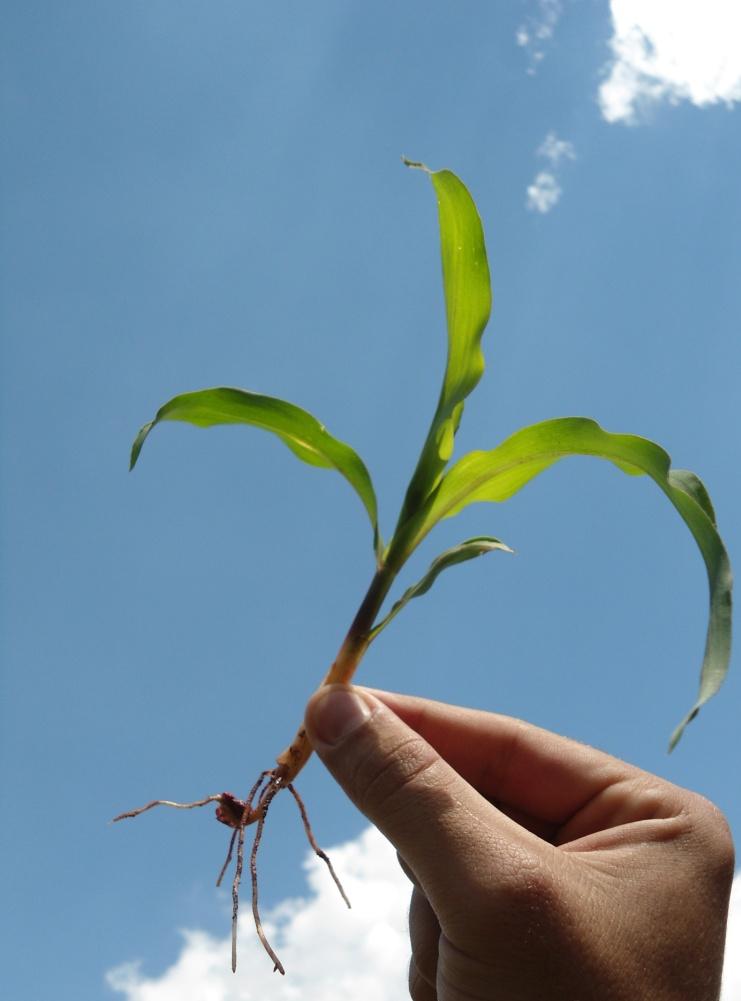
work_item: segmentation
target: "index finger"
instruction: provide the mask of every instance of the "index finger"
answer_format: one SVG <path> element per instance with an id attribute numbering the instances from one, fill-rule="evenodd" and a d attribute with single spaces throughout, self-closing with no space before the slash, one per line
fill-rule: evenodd
<path id="1" fill-rule="evenodd" d="M 473 709 L 454 706 L 417 697 L 368 689 L 428 742 L 476 790 L 502 807 L 521 812 L 534 819 L 558 826 L 562 825 L 611 786 L 642 777 L 641 770 L 600 751 L 515 718 Z"/>

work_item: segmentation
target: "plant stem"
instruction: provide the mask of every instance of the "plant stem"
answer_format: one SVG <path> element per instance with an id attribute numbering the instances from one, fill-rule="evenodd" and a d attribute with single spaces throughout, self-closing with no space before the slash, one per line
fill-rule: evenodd
<path id="1" fill-rule="evenodd" d="M 371 631 L 376 618 L 396 574 L 397 569 L 383 563 L 376 572 L 355 616 L 337 655 L 320 686 L 340 683 L 345 684 L 350 682 L 372 638 Z M 298 730 L 292 742 L 278 757 L 274 777 L 283 786 L 292 783 L 311 755 L 312 748 L 303 725 Z"/>

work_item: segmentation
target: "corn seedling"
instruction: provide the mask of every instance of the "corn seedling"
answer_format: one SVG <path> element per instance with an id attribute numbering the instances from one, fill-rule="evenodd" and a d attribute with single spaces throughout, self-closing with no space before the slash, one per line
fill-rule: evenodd
<path id="1" fill-rule="evenodd" d="M 607 432 L 593 420 L 581 417 L 556 418 L 522 428 L 491 449 L 471 452 L 451 464 L 455 438 L 466 399 L 480 381 L 485 366 L 480 344 L 491 310 L 490 278 L 482 226 L 474 201 L 458 176 L 447 170 L 431 172 L 421 164 L 404 161 L 427 172 L 437 197 L 448 338 L 447 363 L 437 406 L 417 464 L 406 491 L 395 530 L 387 544 L 381 539 L 374 488 L 366 465 L 351 447 L 331 435 L 315 417 L 290 402 L 234 388 L 211 388 L 179 395 L 165 403 L 137 435 L 131 453 L 132 470 L 152 429 L 164 421 L 184 421 L 202 428 L 225 424 L 246 424 L 274 433 L 302 462 L 339 472 L 356 492 L 370 519 L 375 566 L 370 584 L 323 684 L 350 682 L 367 648 L 410 600 L 424 594 L 447 568 L 508 547 L 498 539 L 486 535 L 468 539 L 438 556 L 421 579 L 399 597 L 384 616 L 380 611 L 401 568 L 436 525 L 475 502 L 505 502 L 537 475 L 565 457 L 586 454 L 610 461 L 629 476 L 649 476 L 679 512 L 698 545 L 707 570 L 710 600 L 709 621 L 697 699 L 671 735 L 670 750 L 704 703 L 718 691 L 727 671 L 730 653 L 732 577 L 727 553 L 717 530 L 713 507 L 703 483 L 691 472 L 671 467 L 669 455 L 657 444 L 637 436 Z M 313 751 L 302 726 L 277 760 L 276 766 L 260 775 L 244 801 L 224 792 L 185 805 L 159 799 L 114 819 L 132 818 L 158 805 L 189 809 L 215 803 L 217 819 L 232 829 L 227 857 L 217 880 L 220 884 L 238 847 L 232 886 L 232 968 L 236 970 L 236 931 L 246 827 L 257 825 L 250 855 L 253 913 L 258 934 L 277 971 L 285 972 L 261 928 L 257 890 L 257 855 L 270 804 L 285 788 L 295 798 L 311 848 L 325 861 L 343 896 L 347 900 L 328 859 L 315 842 L 305 808 L 293 784 Z"/>

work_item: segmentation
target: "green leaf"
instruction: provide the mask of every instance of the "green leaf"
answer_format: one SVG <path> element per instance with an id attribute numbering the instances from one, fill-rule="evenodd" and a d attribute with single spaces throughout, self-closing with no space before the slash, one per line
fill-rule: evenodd
<path id="1" fill-rule="evenodd" d="M 513 552 L 508 546 L 496 538 L 485 536 L 479 536 L 467 540 L 437 556 L 422 578 L 404 592 L 401 598 L 395 602 L 388 614 L 371 631 L 371 639 L 375 638 L 391 621 L 411 599 L 422 595 L 428 592 L 441 572 L 449 567 L 478 557 L 496 550 Z"/>
<path id="2" fill-rule="evenodd" d="M 491 288 L 483 229 L 476 206 L 469 192 L 456 175 L 447 170 L 432 172 L 422 165 L 405 160 L 407 165 L 425 170 L 429 175 L 437 196 L 443 277 L 446 308 L 448 343 L 447 364 L 438 404 L 415 471 L 409 485 L 400 517 L 399 525 L 419 508 L 437 483 L 452 454 L 454 439 L 463 412 L 463 402 L 479 382 L 484 370 L 484 360 L 480 344 L 491 310 Z"/>
<path id="3" fill-rule="evenodd" d="M 730 656 L 732 574 L 727 553 L 716 528 L 714 511 L 705 487 L 694 474 L 684 470 L 671 470 L 669 455 L 657 444 L 641 437 L 608 433 L 592 420 L 584 418 L 560 418 L 523 428 L 491 451 L 472 452 L 460 459 L 448 472 L 422 512 L 400 530 L 402 552 L 407 556 L 438 521 L 456 514 L 473 502 L 506 500 L 542 471 L 566 456 L 581 454 L 608 459 L 624 471 L 635 475 L 646 474 L 652 478 L 676 507 L 693 535 L 705 562 L 709 581 L 710 597 L 709 622 L 698 696 L 692 708 L 672 734 L 670 749 L 675 746 L 688 722 L 694 718 L 702 705 L 717 692 L 726 675 Z"/>
<path id="4" fill-rule="evenodd" d="M 376 552 L 380 553 L 376 497 L 370 476 L 364 463 L 351 447 L 333 437 L 319 421 L 306 411 L 286 401 L 236 388 L 217 387 L 178 395 L 162 406 L 152 421 L 142 427 L 133 444 L 129 468 L 134 469 L 145 440 L 155 425 L 163 421 L 184 421 L 200 427 L 228 424 L 242 424 L 251 425 L 273 433 L 302 461 L 318 467 L 335 469 L 351 484 L 360 498 L 369 516 L 373 529 Z"/>

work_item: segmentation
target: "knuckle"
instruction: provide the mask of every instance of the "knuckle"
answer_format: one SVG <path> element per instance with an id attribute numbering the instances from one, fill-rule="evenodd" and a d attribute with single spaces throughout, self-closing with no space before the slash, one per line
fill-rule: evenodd
<path id="1" fill-rule="evenodd" d="M 636 819 L 667 819 L 675 816 L 681 804 L 677 797 L 677 788 L 665 781 L 649 773 L 639 772 L 625 781 L 625 789 L 629 791 L 631 800 L 635 805 Z"/>
<path id="2" fill-rule="evenodd" d="M 553 891 L 551 873 L 544 863 L 542 858 L 528 847 L 514 842 L 507 842 L 502 839 L 497 846 L 496 856 L 501 892 L 508 897 L 525 900 L 532 898 L 539 900 L 552 895 Z"/>
<path id="3" fill-rule="evenodd" d="M 551 936 L 563 925 L 570 896 L 564 890 L 547 854 L 531 850 L 528 846 L 497 839 L 497 843 L 488 845 L 488 851 L 478 861 L 467 889 L 465 904 L 455 915 L 453 923 L 457 929 L 473 927 L 492 935 L 505 936 L 513 943 L 531 943 L 535 938 Z"/>
<path id="4" fill-rule="evenodd" d="M 353 778 L 354 798 L 368 811 L 375 814 L 388 814 L 400 808 L 410 787 L 421 784 L 434 784 L 433 777 L 440 759 L 435 752 L 422 738 L 409 737 L 385 751 L 380 760 L 373 755 L 364 759 L 357 768 Z"/>
<path id="5" fill-rule="evenodd" d="M 520 929 L 522 941 L 530 941 L 542 935 L 548 936 L 563 925 L 565 916 L 564 909 L 567 897 L 559 886 L 559 881 L 545 859 L 525 849 L 520 849 L 510 853 L 508 877 L 501 882 L 501 898 L 502 912 L 511 928 Z"/>
<path id="6" fill-rule="evenodd" d="M 698 794 L 692 794 L 692 809 L 704 864 L 722 879 L 731 879 L 734 873 L 735 861 L 735 849 L 730 827 L 726 818 L 717 806 L 706 798 Z"/>

